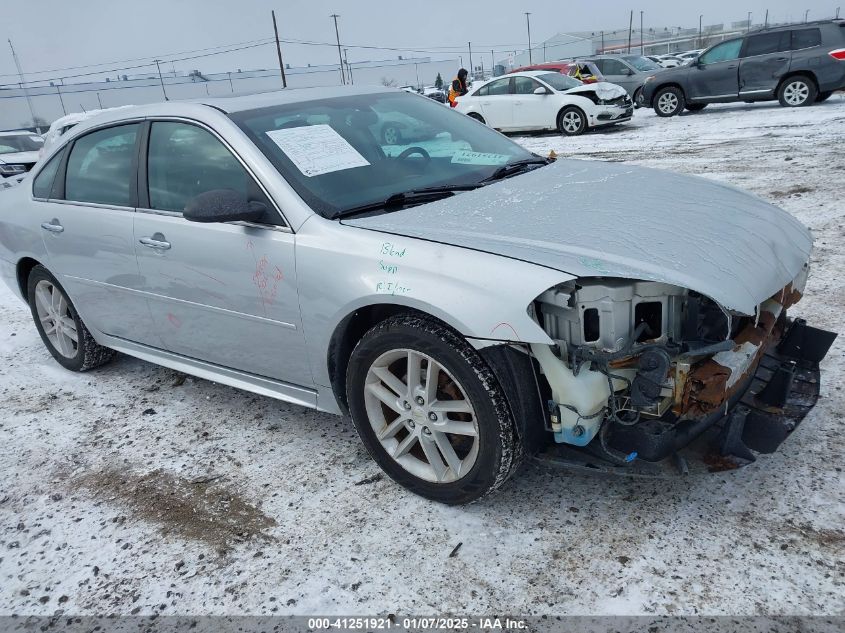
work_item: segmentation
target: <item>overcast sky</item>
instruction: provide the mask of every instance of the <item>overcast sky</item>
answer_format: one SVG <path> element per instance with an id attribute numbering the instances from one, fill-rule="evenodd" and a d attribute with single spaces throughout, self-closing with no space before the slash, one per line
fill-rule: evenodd
<path id="1" fill-rule="evenodd" d="M 12 39 L 29 80 L 107 69 L 129 66 L 141 62 L 124 62 L 93 69 L 68 70 L 40 75 L 34 72 L 144 57 L 173 58 L 175 53 L 271 38 L 270 9 L 276 10 L 281 38 L 334 43 L 335 34 L 330 14 L 338 12 L 341 41 L 349 46 L 349 61 L 393 58 L 404 51 L 362 49 L 355 46 L 432 49 L 433 53 L 405 53 L 410 55 L 454 58 L 456 49 L 465 50 L 467 41 L 473 41 L 473 48 L 487 53 L 526 46 L 525 11 L 531 11 L 532 41 L 539 42 L 558 32 L 627 28 L 629 10 L 635 10 L 635 29 L 639 25 L 639 10 L 644 11 L 644 27 L 680 26 L 697 28 L 700 13 L 704 13 L 704 25 L 743 20 L 751 10 L 754 22 L 761 21 L 768 7 L 770 22 L 803 21 L 805 9 L 810 9 L 810 20 L 831 17 L 845 0 L 747 0 L 747 4 L 733 0 L 712 0 L 696 3 L 673 0 L 641 0 L 637 5 L 619 0 L 576 2 L 567 0 L 317 0 L 77 0 L 6 0 L 0 12 L 0 84 L 14 81 L 15 68 L 6 39 Z M 174 62 L 175 70 L 199 69 L 206 72 L 274 67 L 277 63 L 274 46 L 262 46 L 201 59 Z M 284 61 L 294 66 L 335 62 L 338 54 L 332 47 L 283 44 Z M 149 71 L 144 68 L 120 71 L 128 74 Z"/>

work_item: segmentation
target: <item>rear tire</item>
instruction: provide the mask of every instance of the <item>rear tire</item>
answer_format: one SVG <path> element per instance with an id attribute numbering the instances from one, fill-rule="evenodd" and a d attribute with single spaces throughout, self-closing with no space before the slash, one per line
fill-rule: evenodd
<path id="1" fill-rule="evenodd" d="M 584 133 L 587 129 L 587 118 L 585 113 L 579 108 L 575 106 L 568 106 L 561 111 L 558 116 L 557 123 L 558 131 L 563 134 L 570 136 L 576 136 Z"/>
<path id="2" fill-rule="evenodd" d="M 37 265 L 31 271 L 28 279 L 27 290 L 28 301 L 35 324 L 43 343 L 57 362 L 68 370 L 82 372 L 98 367 L 112 360 L 117 355 L 115 351 L 97 344 L 78 314 L 67 294 L 53 275 L 41 265 Z"/>
<path id="3" fill-rule="evenodd" d="M 691 104 L 686 104 L 685 108 L 690 112 L 699 112 L 705 108 L 709 104 L 703 103 L 695 103 Z"/>
<path id="4" fill-rule="evenodd" d="M 501 486 L 516 470 L 524 452 L 503 391 L 491 370 L 472 347 L 456 333 L 441 323 L 422 316 L 404 314 L 387 319 L 367 332 L 353 350 L 346 375 L 348 404 L 353 422 L 368 452 L 389 477 L 415 494 L 446 504 L 464 504 L 477 500 Z"/>
<path id="5" fill-rule="evenodd" d="M 678 115 L 684 110 L 686 103 L 684 95 L 680 88 L 673 86 L 669 86 L 658 90 L 654 95 L 652 101 L 654 109 L 657 115 L 663 117 L 670 117 Z"/>
<path id="6" fill-rule="evenodd" d="M 399 145 L 402 141 L 402 136 L 398 126 L 388 123 L 382 127 L 381 136 L 385 145 Z"/>
<path id="7" fill-rule="evenodd" d="M 782 83 L 778 91 L 778 99 L 782 107 L 802 107 L 810 105 L 816 101 L 817 93 L 817 89 L 813 80 L 806 76 L 802 75 L 797 75 L 788 78 Z"/>

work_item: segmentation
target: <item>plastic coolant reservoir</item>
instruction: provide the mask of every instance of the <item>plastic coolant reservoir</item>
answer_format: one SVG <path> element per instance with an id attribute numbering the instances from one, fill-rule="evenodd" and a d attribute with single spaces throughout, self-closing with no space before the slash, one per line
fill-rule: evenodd
<path id="1" fill-rule="evenodd" d="M 588 417 L 597 413 L 606 405 L 610 392 L 607 377 L 603 374 L 583 367 L 577 377 L 566 364 L 554 355 L 550 346 L 542 344 L 531 344 L 531 350 L 538 361 L 551 387 L 553 398 L 558 405 L 565 404 L 575 408 L 577 412 L 563 406 L 558 406 L 561 430 L 555 433 L 555 440 L 560 443 L 567 443 L 583 447 L 590 442 L 599 430 L 603 416 Z"/>

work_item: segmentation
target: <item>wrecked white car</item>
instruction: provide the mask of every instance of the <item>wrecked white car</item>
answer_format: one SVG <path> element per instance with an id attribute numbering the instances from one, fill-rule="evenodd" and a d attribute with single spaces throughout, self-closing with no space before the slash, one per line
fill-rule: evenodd
<path id="1" fill-rule="evenodd" d="M 93 369 L 121 352 L 214 381 L 332 413 L 349 413 L 370 454 L 390 477 L 418 494 L 447 503 L 467 503 L 499 487 L 529 455 L 572 466 L 632 473 L 667 463 L 683 467 L 696 455 L 721 468 L 743 464 L 777 447 L 817 402 L 820 363 L 835 336 L 785 316 L 804 290 L 812 239 L 792 216 L 748 194 L 705 180 L 608 163 L 548 160 L 532 154 L 496 132 L 433 101 L 396 90 L 308 89 L 195 103 L 164 103 L 105 113 L 71 129 L 33 171 L 31 182 L 0 193 L 0 275 L 28 303 L 45 346 L 62 367 L 79 371 Z M 383 137 L 384 123 L 400 118 L 435 132 L 406 146 Z"/>

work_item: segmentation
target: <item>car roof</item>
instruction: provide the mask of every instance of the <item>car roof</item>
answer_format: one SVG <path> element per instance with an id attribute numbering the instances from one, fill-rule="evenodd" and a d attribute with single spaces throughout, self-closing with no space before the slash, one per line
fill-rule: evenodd
<path id="1" fill-rule="evenodd" d="M 337 86 L 333 87 L 289 88 L 276 91 L 250 95 L 199 99 L 192 101 L 214 107 L 227 113 L 231 113 L 261 108 L 315 100 L 346 96 L 355 96 L 393 92 L 401 89 L 378 86 Z"/>
<path id="2" fill-rule="evenodd" d="M 752 29 L 751 33 L 754 34 L 776 31 L 798 29 L 829 24 L 835 24 L 841 26 L 845 26 L 845 19 L 825 19 L 814 21 L 764 27 Z"/>

